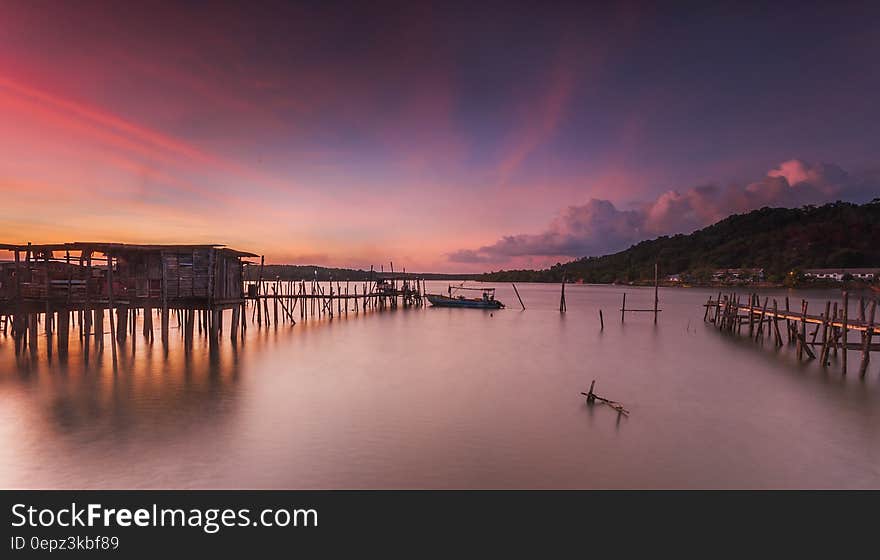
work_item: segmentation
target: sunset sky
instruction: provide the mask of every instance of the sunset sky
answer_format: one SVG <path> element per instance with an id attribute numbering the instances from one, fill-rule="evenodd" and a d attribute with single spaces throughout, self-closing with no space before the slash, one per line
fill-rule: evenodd
<path id="1" fill-rule="evenodd" d="M 703 2 L 673 9 L 635 3 L 550 9 L 548 3 L 329 4 L 247 3 L 57 2 L 0 0 L 0 243 L 34 241 L 215 242 L 266 255 L 267 262 L 363 267 L 390 261 L 414 271 L 476 271 L 532 267 L 623 249 L 641 239 L 700 228 L 729 214 L 769 205 L 796 205 L 842 199 L 862 202 L 880 195 L 880 42 L 878 10 L 775 2 L 773 10 L 732 5 L 728 11 L 707 11 Z"/>

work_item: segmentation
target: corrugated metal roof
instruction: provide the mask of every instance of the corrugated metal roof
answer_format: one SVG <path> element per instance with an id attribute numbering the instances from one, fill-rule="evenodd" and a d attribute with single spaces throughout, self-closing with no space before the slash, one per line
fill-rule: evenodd
<path id="1" fill-rule="evenodd" d="M 33 251 L 76 251 L 89 250 L 104 253 L 110 252 L 141 251 L 165 251 L 207 249 L 213 248 L 234 256 L 249 257 L 258 257 L 259 255 L 253 253 L 227 248 L 221 244 L 133 244 L 102 242 L 70 242 L 72 243 L 48 244 L 0 244 L 0 250 L 19 251 L 25 251 L 29 249 Z"/>

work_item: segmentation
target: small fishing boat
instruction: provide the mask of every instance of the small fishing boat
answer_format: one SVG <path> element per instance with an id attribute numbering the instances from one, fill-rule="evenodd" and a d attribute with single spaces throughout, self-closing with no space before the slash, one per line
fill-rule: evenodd
<path id="1" fill-rule="evenodd" d="M 503 303 L 495 299 L 495 288 L 470 288 L 459 286 L 449 286 L 448 295 L 436 294 L 425 294 L 432 306 L 441 307 L 476 308 L 481 309 L 500 309 L 504 307 Z M 481 297 L 469 298 L 457 293 L 462 290 L 475 291 L 481 292 Z"/>

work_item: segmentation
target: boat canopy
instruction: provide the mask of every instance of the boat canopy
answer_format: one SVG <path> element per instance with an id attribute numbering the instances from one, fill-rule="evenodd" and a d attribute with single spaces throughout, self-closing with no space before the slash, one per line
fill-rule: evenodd
<path id="1" fill-rule="evenodd" d="M 473 291 L 494 292 L 496 288 L 475 288 L 459 286 L 450 286 L 451 289 L 456 290 L 468 290 Z"/>

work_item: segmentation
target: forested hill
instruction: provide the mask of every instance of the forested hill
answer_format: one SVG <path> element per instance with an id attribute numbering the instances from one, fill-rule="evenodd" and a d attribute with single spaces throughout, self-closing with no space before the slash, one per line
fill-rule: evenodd
<path id="1" fill-rule="evenodd" d="M 571 281 L 582 280 L 589 283 L 636 282 L 652 278 L 654 263 L 659 261 L 662 275 L 685 273 L 698 282 L 709 281 L 714 270 L 724 268 L 764 268 L 767 281 L 782 283 L 789 272 L 811 268 L 854 267 L 880 267 L 880 198 L 863 205 L 838 202 L 818 207 L 810 206 L 795 209 L 779 208 L 764 208 L 744 214 L 731 216 L 715 224 L 687 235 L 666 236 L 642 242 L 618 253 L 597 257 L 586 257 L 543 270 L 518 270 L 491 272 L 480 277 L 486 281 L 561 281 L 564 276 Z"/>

